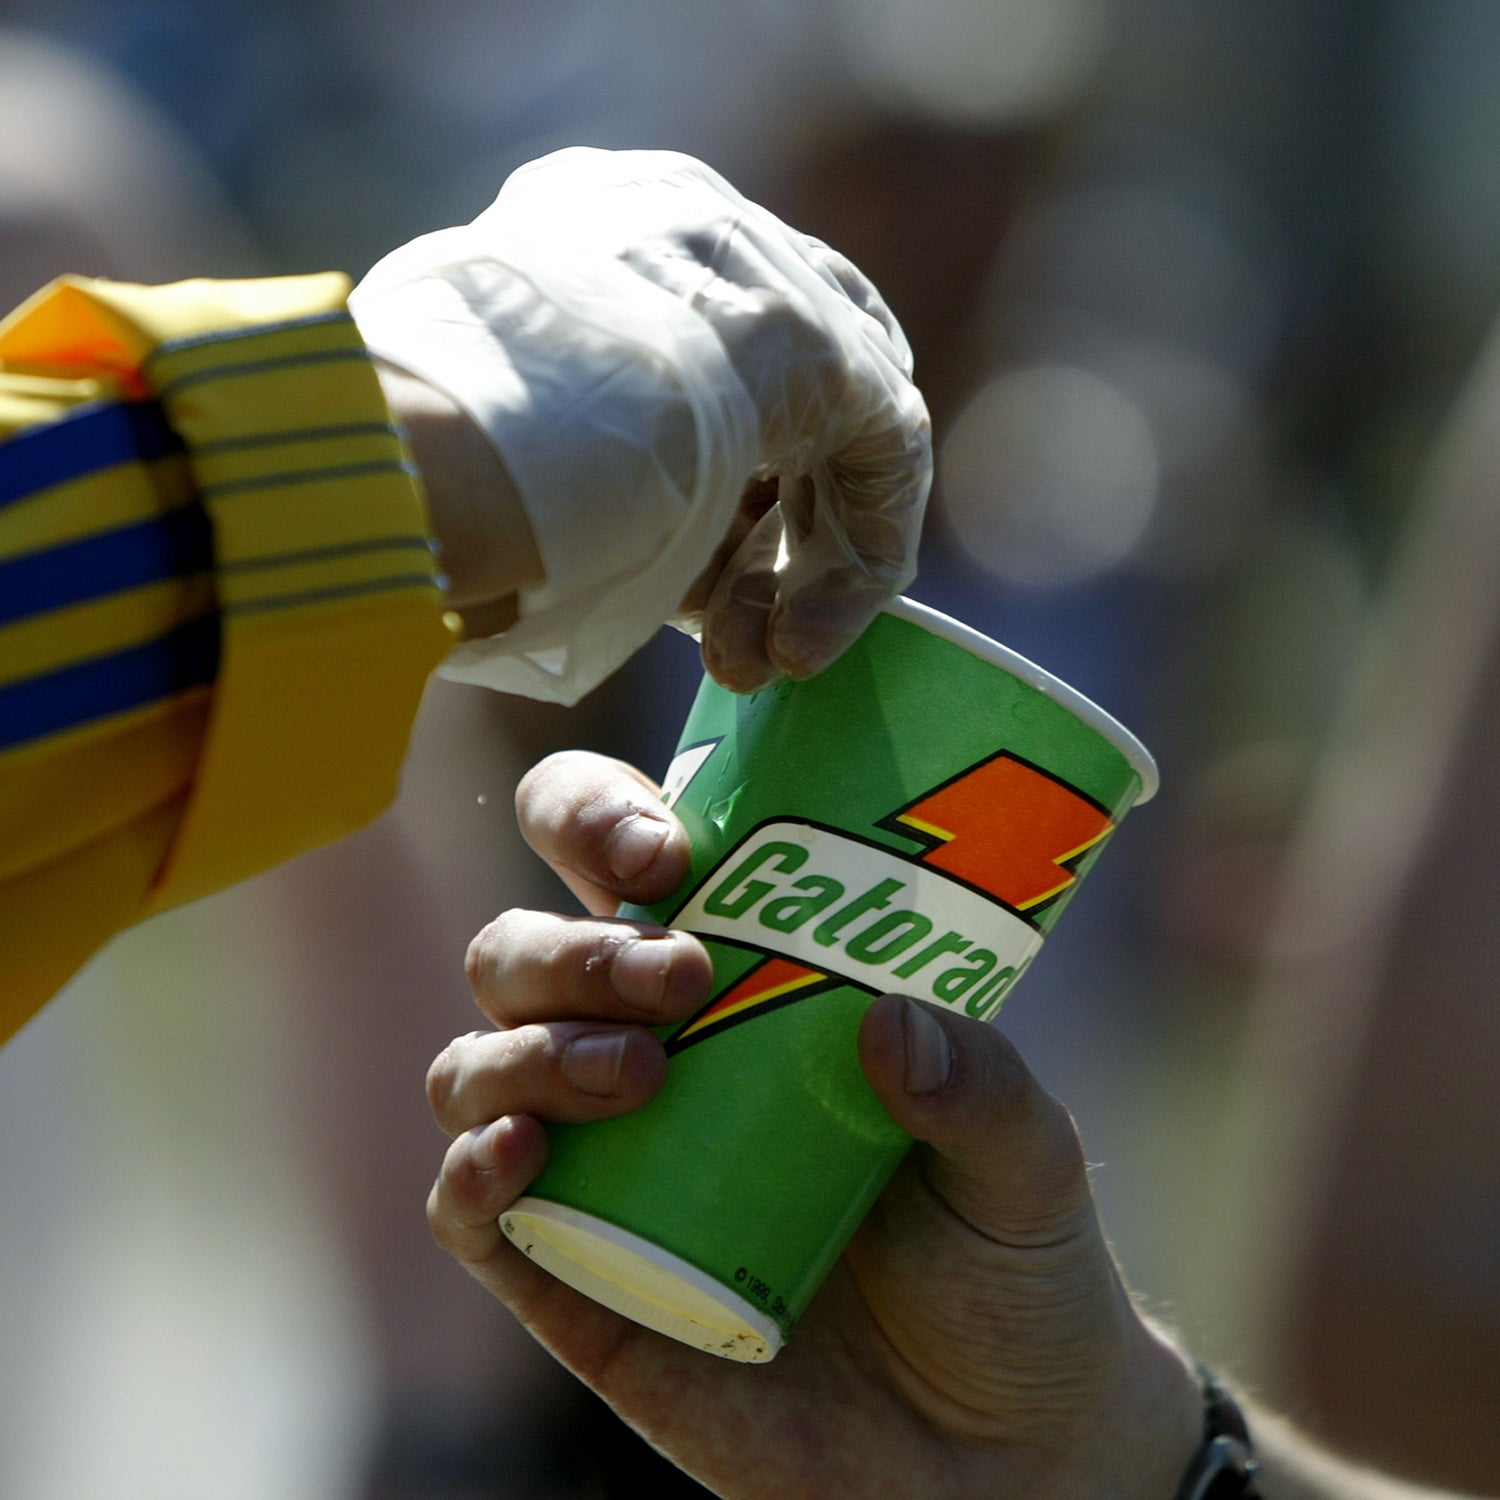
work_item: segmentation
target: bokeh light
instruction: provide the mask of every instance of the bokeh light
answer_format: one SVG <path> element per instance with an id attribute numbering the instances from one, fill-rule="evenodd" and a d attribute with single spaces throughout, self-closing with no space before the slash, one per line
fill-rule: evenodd
<path id="1" fill-rule="evenodd" d="M 1086 369 L 1041 367 L 1005 372 L 987 382 L 960 413 L 944 443 L 941 459 L 948 518 L 966 551 L 988 571 L 1015 584 L 1050 585 L 1077 581 L 1108 570 L 1130 554 L 1150 521 L 1158 490 L 1159 464 L 1150 425 L 1137 406 L 1117 388 Z"/>
<path id="2" fill-rule="evenodd" d="M 951 121 L 990 125 L 1015 123 L 1051 113 L 1070 102 L 1089 80 L 1107 49 L 1113 7 L 1109 0 L 927 0 L 919 6 L 904 0 L 840 0 L 835 10 L 847 62 L 858 83 L 881 103 Z"/>

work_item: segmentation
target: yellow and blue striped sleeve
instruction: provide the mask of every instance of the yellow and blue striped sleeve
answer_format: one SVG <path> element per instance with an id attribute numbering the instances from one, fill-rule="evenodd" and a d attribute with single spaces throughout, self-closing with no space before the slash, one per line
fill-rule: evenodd
<path id="1" fill-rule="evenodd" d="M 156 289 L 64 278 L 0 324 L 0 1038 L 13 1031 L 116 931 L 141 917 L 217 889 L 360 826 L 391 800 L 424 681 L 452 643 L 415 473 L 345 304 L 347 279 L 329 275 L 234 283 L 192 282 Z"/>

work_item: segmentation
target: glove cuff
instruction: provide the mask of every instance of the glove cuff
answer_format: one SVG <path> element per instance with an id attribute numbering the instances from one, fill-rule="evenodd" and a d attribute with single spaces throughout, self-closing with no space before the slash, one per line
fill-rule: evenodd
<path id="1" fill-rule="evenodd" d="M 441 668 L 442 675 L 550 701 L 574 703 L 647 641 L 705 567 L 729 525 L 760 445 L 756 413 L 716 334 L 690 306 L 615 261 L 550 262 L 536 247 L 482 219 L 477 223 L 421 237 L 382 260 L 359 286 L 349 304 L 369 349 L 447 393 L 491 439 L 514 481 L 544 565 L 546 582 L 519 595 L 521 620 L 503 635 L 458 646 Z"/>

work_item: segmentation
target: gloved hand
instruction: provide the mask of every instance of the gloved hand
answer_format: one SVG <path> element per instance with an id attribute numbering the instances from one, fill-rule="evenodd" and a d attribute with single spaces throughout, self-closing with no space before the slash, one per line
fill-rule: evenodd
<path id="1" fill-rule="evenodd" d="M 624 661 L 665 619 L 702 633 L 705 664 L 724 684 L 744 691 L 784 673 L 804 677 L 827 665 L 911 578 L 931 471 L 930 428 L 903 334 L 872 285 L 848 261 L 744 198 L 707 166 L 680 154 L 571 148 L 519 168 L 475 222 L 421 237 L 381 260 L 358 286 L 349 306 L 372 352 L 448 393 L 491 439 L 516 485 L 545 566 L 546 583 L 520 592 L 520 622 L 500 636 L 459 646 L 443 674 L 554 701 L 573 702 Z"/>

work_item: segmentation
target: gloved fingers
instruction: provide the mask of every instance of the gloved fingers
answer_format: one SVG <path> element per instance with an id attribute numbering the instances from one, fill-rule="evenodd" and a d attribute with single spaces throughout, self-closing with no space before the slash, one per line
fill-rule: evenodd
<path id="1" fill-rule="evenodd" d="M 705 669 L 721 684 L 737 692 L 752 692 L 769 684 L 779 674 L 779 664 L 773 661 L 768 650 L 769 628 L 778 590 L 776 563 L 781 549 L 782 521 L 778 507 L 767 512 L 724 565 L 702 612 L 701 654 Z"/>
<path id="2" fill-rule="evenodd" d="M 777 504 L 725 560 L 701 615 L 704 666 L 716 680 L 736 691 L 755 691 L 781 673 L 799 679 L 813 675 L 836 659 L 915 575 L 922 516 L 930 477 L 930 455 L 923 440 L 904 451 L 889 433 L 878 433 L 869 441 L 851 444 L 838 460 L 822 465 L 813 476 L 780 479 Z"/>
<path id="3" fill-rule="evenodd" d="M 815 675 L 830 665 L 859 637 L 895 594 L 880 586 L 858 569 L 840 571 L 830 570 L 819 575 L 814 586 L 795 594 L 785 593 L 770 626 L 767 655 L 779 671 L 798 681 Z"/>
<path id="4" fill-rule="evenodd" d="M 777 503 L 780 508 L 788 548 L 795 548 L 813 530 L 817 493 L 817 487 L 811 474 L 797 476 L 783 475 L 777 481 Z"/>
<path id="5" fill-rule="evenodd" d="M 807 551 L 826 535 L 849 559 L 856 560 L 865 572 L 895 592 L 915 576 L 917 553 L 932 474 L 930 433 L 925 423 L 918 429 L 874 431 L 855 440 L 813 471 L 815 493 L 809 537 L 793 556 Z"/>
<path id="6" fill-rule="evenodd" d="M 423 237 L 374 268 L 353 299 L 368 344 L 449 392 L 501 453 L 536 541 L 546 580 L 519 595 L 520 620 L 495 639 L 465 642 L 443 667 L 444 675 L 573 702 L 669 617 L 702 614 L 705 665 L 728 686 L 751 690 L 785 669 L 798 677 L 827 663 L 910 577 L 931 465 L 926 413 L 910 379 L 910 349 L 875 286 L 843 256 L 746 200 L 703 164 L 669 153 L 608 153 L 575 148 L 520 169 L 472 226 Z M 782 494 L 776 522 L 743 502 L 748 477 L 823 475 L 811 504 L 802 490 Z M 783 578 L 774 572 L 783 524 L 790 563 Z"/>
<path id="7" fill-rule="evenodd" d="M 857 563 L 841 563 L 826 557 L 815 565 L 789 566 L 782 576 L 777 607 L 771 621 L 767 655 L 780 671 L 797 680 L 815 675 L 836 660 L 864 631 L 880 611 L 894 598 L 897 590 L 873 577 Z"/>
<path id="8" fill-rule="evenodd" d="M 875 322 L 884 333 L 889 356 L 909 376 L 913 368 L 913 356 L 904 332 L 873 282 L 849 259 L 816 237 L 802 234 L 800 238 L 810 259 L 825 270 L 840 291 L 863 313 Z"/>
<path id="9" fill-rule="evenodd" d="M 853 289 L 848 300 L 833 301 L 824 323 L 804 328 L 805 346 L 796 357 L 764 364 L 765 373 L 779 372 L 779 385 L 767 379 L 759 386 L 764 465 L 784 477 L 778 502 L 785 530 L 788 559 L 780 580 L 767 659 L 795 677 L 810 675 L 830 663 L 915 575 L 918 544 L 933 471 L 930 419 L 920 394 L 909 378 L 910 355 L 902 338 L 899 357 L 883 321 L 860 306 L 860 298 L 890 318 L 872 287 L 864 298 L 860 273 L 829 252 L 830 273 L 845 277 Z"/>
<path id="10" fill-rule="evenodd" d="M 700 633 L 703 612 L 724 569 L 747 540 L 757 524 L 778 501 L 779 487 L 776 479 L 752 479 L 745 487 L 728 532 L 681 602 L 673 623 L 692 633 Z"/>
<path id="11" fill-rule="evenodd" d="M 782 487 L 781 509 L 787 529 L 787 559 L 778 579 L 778 600 L 771 624 L 770 659 L 793 677 L 811 676 L 833 661 L 915 575 L 922 519 L 930 476 L 930 457 L 923 440 L 903 451 L 900 434 L 877 434 L 873 439 L 850 444 L 838 458 L 819 467 L 809 484 Z"/>

